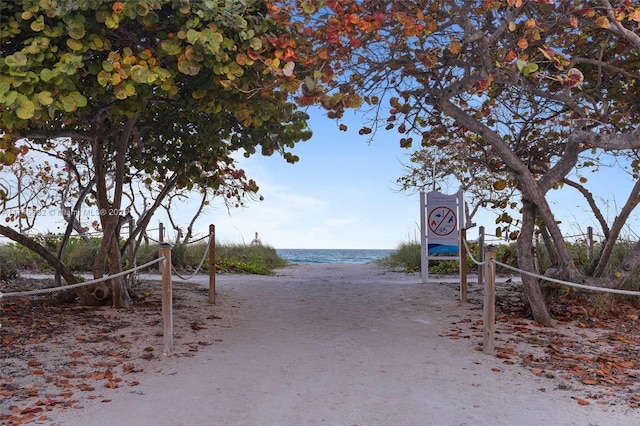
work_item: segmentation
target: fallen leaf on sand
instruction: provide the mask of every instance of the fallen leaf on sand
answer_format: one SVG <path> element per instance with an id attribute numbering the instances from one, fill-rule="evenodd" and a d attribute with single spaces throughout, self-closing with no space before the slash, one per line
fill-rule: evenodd
<path id="1" fill-rule="evenodd" d="M 580 405 L 589 405 L 591 404 L 587 401 L 581 398 L 575 397 L 571 397 L 576 400 L 576 402 Z"/>

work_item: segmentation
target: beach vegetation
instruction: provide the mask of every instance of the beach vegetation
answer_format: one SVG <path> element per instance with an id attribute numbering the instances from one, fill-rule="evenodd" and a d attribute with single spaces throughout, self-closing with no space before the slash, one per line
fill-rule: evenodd
<path id="1" fill-rule="evenodd" d="M 273 269 L 285 267 L 289 263 L 279 256 L 274 248 L 268 245 L 223 244 L 217 243 L 215 249 L 216 273 L 244 273 L 264 275 L 272 274 Z M 53 267 L 40 261 L 40 257 L 19 244 L 12 243 L 0 244 L 0 279 L 8 279 L 17 277 L 21 272 L 30 273 L 54 273 Z M 208 273 L 210 269 L 209 244 L 205 242 L 198 242 L 193 244 L 177 244 L 172 247 L 172 266 L 177 271 L 191 273 L 195 271 L 200 267 L 203 273 Z M 63 262 L 71 267 L 76 275 L 76 280 L 80 282 L 78 274 L 90 272 L 93 264 L 93 259 L 100 243 L 97 239 L 86 241 L 75 237 L 72 241 L 72 249 L 66 253 Z M 158 247 L 155 243 L 141 247 L 137 254 L 135 265 L 141 265 L 158 258 Z M 60 244 L 62 237 L 56 239 L 48 237 L 49 242 L 54 250 Z M 126 267 L 133 267 L 127 258 Z M 157 265 L 153 265 L 150 269 L 157 269 Z"/>

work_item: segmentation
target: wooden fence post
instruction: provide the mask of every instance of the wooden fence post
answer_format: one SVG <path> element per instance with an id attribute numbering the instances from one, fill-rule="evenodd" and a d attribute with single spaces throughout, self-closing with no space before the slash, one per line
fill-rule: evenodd
<path id="1" fill-rule="evenodd" d="M 135 219 L 130 218 L 128 222 L 129 230 L 129 242 L 130 240 L 129 249 L 129 253 L 130 263 L 129 268 L 136 268 L 136 256 L 137 242 L 133 239 L 133 235 L 135 228 Z M 137 276 L 137 273 L 134 273 L 134 276 Z"/>
<path id="2" fill-rule="evenodd" d="M 478 270 L 478 284 L 480 285 L 484 283 L 484 269 L 485 249 L 484 245 L 485 241 L 485 230 L 484 226 L 479 226 L 478 247 L 478 263 L 479 261 Z"/>
<path id="3" fill-rule="evenodd" d="M 460 298 L 461 302 L 466 303 L 467 301 L 467 252 L 465 242 L 466 244 L 466 229 L 461 229 L 460 232 L 460 266 L 460 276 L 461 280 L 460 289 Z"/>
<path id="4" fill-rule="evenodd" d="M 173 326 L 172 303 L 172 291 L 171 268 L 171 246 L 168 244 L 162 243 L 159 249 L 159 256 L 165 258 L 160 262 L 162 274 L 162 310 L 164 330 L 163 335 L 163 351 L 164 355 L 170 355 L 173 351 Z"/>
<path id="5" fill-rule="evenodd" d="M 159 236 L 158 240 L 161 244 L 164 243 L 164 227 L 162 221 L 161 223 L 160 221 L 158 230 L 159 232 Z"/>
<path id="6" fill-rule="evenodd" d="M 215 225 L 210 223 L 209 231 L 210 235 L 209 248 L 209 300 L 208 298 L 209 303 L 214 304 L 216 303 L 216 263 L 215 245 Z"/>
<path id="7" fill-rule="evenodd" d="M 485 260 L 485 276 L 483 318 L 483 353 L 488 354 L 494 354 L 495 350 L 495 340 L 494 342 L 495 327 L 495 263 L 497 248 L 494 246 L 487 246 Z"/>

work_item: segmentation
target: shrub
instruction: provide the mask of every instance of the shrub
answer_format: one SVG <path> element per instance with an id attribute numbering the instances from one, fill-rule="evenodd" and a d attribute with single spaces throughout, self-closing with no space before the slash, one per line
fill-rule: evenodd
<path id="1" fill-rule="evenodd" d="M 17 277 L 18 273 L 17 263 L 15 257 L 15 252 L 10 246 L 6 245 L 0 245 L 0 279 L 5 281 Z"/>
<path id="2" fill-rule="evenodd" d="M 385 266 L 393 268 L 400 268 L 408 273 L 419 271 L 421 266 L 420 243 L 413 241 L 415 242 L 404 242 L 399 245 L 393 253 L 386 257 L 379 260 L 378 263 Z"/>

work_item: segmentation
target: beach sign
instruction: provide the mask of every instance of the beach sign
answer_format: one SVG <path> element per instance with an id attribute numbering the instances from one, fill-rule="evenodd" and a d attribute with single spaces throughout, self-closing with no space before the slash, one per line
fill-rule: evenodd
<path id="1" fill-rule="evenodd" d="M 461 253 L 460 246 L 460 230 L 464 229 L 464 196 L 461 189 L 455 194 L 449 195 L 434 191 L 420 193 L 421 223 L 421 259 L 422 283 L 428 282 L 428 274 L 429 260 L 460 260 Z"/>
<path id="2" fill-rule="evenodd" d="M 450 195 L 443 194 L 437 191 L 432 191 L 427 194 L 427 230 L 428 252 L 430 254 L 458 255 L 459 251 L 459 233 L 458 194 Z"/>

